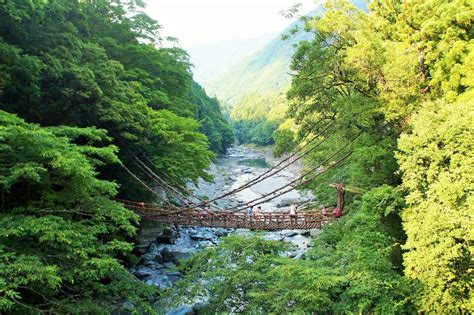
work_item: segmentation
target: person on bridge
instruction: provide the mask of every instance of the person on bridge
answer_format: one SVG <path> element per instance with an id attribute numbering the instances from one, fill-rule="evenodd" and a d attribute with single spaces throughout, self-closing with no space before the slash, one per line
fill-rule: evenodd
<path id="1" fill-rule="evenodd" d="M 209 209 L 208 207 L 204 207 L 204 208 L 201 213 L 201 219 L 205 219 L 209 214 Z"/>
<path id="2" fill-rule="evenodd" d="M 342 212 L 340 208 L 338 207 L 336 207 L 333 212 L 333 213 L 336 219 L 337 218 L 338 218 L 342 216 Z"/>
<path id="3" fill-rule="evenodd" d="M 247 215 L 250 216 L 252 215 L 253 211 L 253 206 L 250 206 L 247 210 Z"/>
<path id="4" fill-rule="evenodd" d="M 254 213 L 255 216 L 259 216 L 261 213 L 260 214 L 261 208 L 259 205 L 255 210 Z"/>
<path id="5" fill-rule="evenodd" d="M 323 207 L 322 212 L 322 213 L 325 217 L 328 213 L 328 209 L 325 207 Z"/>
<path id="6" fill-rule="evenodd" d="M 297 209 L 296 205 L 295 204 L 291 204 L 289 208 L 289 212 L 291 221 L 296 223 L 297 215 L 296 211 Z"/>

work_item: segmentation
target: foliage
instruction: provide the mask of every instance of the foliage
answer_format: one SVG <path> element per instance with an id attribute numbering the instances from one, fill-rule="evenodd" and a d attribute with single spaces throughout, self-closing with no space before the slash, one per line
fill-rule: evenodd
<path id="1" fill-rule="evenodd" d="M 104 131 L 93 128 L 82 129 L 65 127 L 44 128 L 29 124 L 13 115 L 0 111 L 0 187 L 1 191 L 0 236 L 0 311 L 11 313 L 45 312 L 78 313 L 93 313 L 106 312 L 116 307 L 126 299 L 138 306 L 147 307 L 146 296 L 153 290 L 135 281 L 123 265 L 133 246 L 126 239 L 133 235 L 138 217 L 112 199 L 117 193 L 117 185 L 97 178 L 97 170 L 107 163 L 119 163 L 114 146 L 96 146 L 109 139 Z"/>
<path id="2" fill-rule="evenodd" d="M 452 104 L 439 101 L 427 103 L 410 121 L 413 130 L 399 138 L 399 146 L 401 151 L 399 155 L 400 167 L 403 172 L 403 186 L 409 193 L 407 197 L 409 207 L 403 212 L 404 225 L 408 238 L 405 257 L 406 275 L 419 281 L 423 284 L 418 303 L 419 308 L 428 312 L 442 309 L 447 312 L 468 312 L 474 309 L 472 293 L 474 236 L 474 175 L 472 171 L 474 164 L 474 109 L 472 101 Z"/>
<path id="3" fill-rule="evenodd" d="M 303 135 L 319 132 L 328 122 L 334 121 L 324 143 L 307 157 L 306 163 L 314 167 L 342 145 L 349 144 L 353 153 L 344 164 L 319 177 L 317 181 L 310 184 L 324 203 L 329 203 L 329 182 L 342 182 L 349 186 L 368 191 L 362 198 L 363 201 L 385 184 L 401 186 L 407 194 L 405 210 L 397 211 L 393 216 L 403 216 L 404 224 L 395 228 L 401 236 L 405 230 L 407 235 L 404 259 L 404 270 L 406 277 L 417 280 L 417 290 L 410 293 L 401 287 L 403 294 L 395 298 L 393 303 L 412 298 L 419 311 L 434 312 L 472 312 L 472 231 L 472 186 L 474 181 L 469 170 L 472 165 L 472 95 L 473 34 L 472 27 L 473 7 L 470 1 L 374 1 L 369 12 L 363 12 L 347 1 L 335 0 L 326 2 L 327 12 L 321 17 L 307 18 L 307 28 L 315 32 L 314 40 L 302 42 L 293 58 L 292 70 L 296 72 L 288 96 L 290 100 L 289 116 L 294 119 Z M 378 240 L 368 234 L 364 236 L 367 244 L 357 244 L 358 226 L 345 230 L 354 247 L 346 250 L 355 252 L 366 246 L 378 246 Z M 349 195 L 347 206 L 351 209 L 365 210 L 359 196 Z M 344 237 L 335 237 L 334 247 L 345 246 Z M 389 262 L 398 270 L 403 256 L 398 254 L 398 259 Z M 347 299 L 353 303 L 363 301 L 364 297 L 351 296 Z M 377 231 L 383 225 L 379 221 L 367 230 Z M 331 234 L 332 227 L 323 234 L 322 239 Z M 377 256 L 383 261 L 384 254 L 378 250 Z M 349 265 L 349 270 L 357 270 L 357 265 Z M 375 293 L 380 285 L 368 290 Z M 369 264 L 376 270 L 376 260 Z M 404 238 L 399 238 L 399 243 L 403 244 Z M 339 251 L 336 257 L 345 255 Z M 371 219 L 370 214 L 363 222 Z M 371 283 L 368 278 L 363 283 Z"/>
<path id="4" fill-rule="evenodd" d="M 257 311 L 266 308 L 260 303 L 269 304 L 270 301 L 259 296 L 260 292 L 266 291 L 268 285 L 274 279 L 270 274 L 275 267 L 286 263 L 287 261 L 279 256 L 280 252 L 287 248 L 283 243 L 276 241 L 265 241 L 257 236 L 250 237 L 234 235 L 227 237 L 218 245 L 199 252 L 194 255 L 180 267 L 186 274 L 185 279 L 178 287 L 177 291 L 170 292 L 177 303 L 185 303 L 207 290 L 211 293 L 208 310 L 213 312 L 244 311 Z"/>
<path id="5" fill-rule="evenodd" d="M 338 313 L 348 311 L 356 313 L 409 313 L 414 312 L 412 301 L 407 297 L 412 288 L 404 278 L 402 273 L 400 245 L 404 240 L 404 235 L 400 228 L 401 221 L 398 215 L 404 205 L 402 196 L 391 186 L 381 186 L 366 193 L 359 204 L 355 207 L 341 220 L 326 228 L 321 236 L 316 241 L 309 255 L 309 264 L 317 270 L 326 270 L 332 276 L 340 281 L 336 291 L 332 298 L 332 311 Z"/>
<path id="6" fill-rule="evenodd" d="M 365 78 L 358 78 L 359 74 L 352 69 L 354 62 L 349 62 L 355 53 L 366 55 L 355 49 L 357 32 L 368 24 L 366 14 L 358 10 L 352 4 L 341 1 L 327 2 L 328 11 L 324 16 L 308 20 L 308 27 L 317 30 L 314 40 L 301 43 L 293 59 L 292 68 L 297 74 L 293 79 L 288 95 L 290 100 L 289 115 L 299 125 L 300 135 L 315 133 L 329 125 L 330 126 L 323 136 L 326 140 L 314 151 L 308 155 L 307 161 L 309 165 L 316 166 L 340 148 L 350 143 L 352 154 L 346 163 L 330 171 L 308 186 L 316 190 L 322 201 L 326 203 L 333 198 L 333 190 L 327 186 L 332 182 L 341 182 L 364 189 L 370 189 L 383 184 L 394 184 L 399 180 L 393 176 L 397 166 L 393 153 L 396 147 L 397 125 L 390 126 L 385 120 L 381 108 L 384 104 L 374 97 L 377 91 L 376 86 L 372 81 Z M 365 49 L 364 45 L 358 49 Z"/>
<path id="7" fill-rule="evenodd" d="M 273 150 L 273 154 L 275 157 L 279 157 L 286 153 L 291 152 L 298 146 L 295 140 L 295 136 L 294 132 L 281 126 L 274 132 L 273 136 L 275 140 L 275 145 Z"/>
<path id="8" fill-rule="evenodd" d="M 221 113 L 219 101 L 215 98 L 209 98 L 206 94 L 203 88 L 196 83 L 192 84 L 193 103 L 197 104 L 199 107 L 197 114 L 197 118 L 201 125 L 199 130 L 206 135 L 210 143 L 210 149 L 219 153 L 225 153 L 227 148 L 231 146 L 235 142 L 233 131 L 230 126 Z"/>
<path id="9" fill-rule="evenodd" d="M 241 143 L 254 143 L 260 145 L 266 145 L 273 144 L 275 140 L 274 133 L 284 120 L 285 114 L 287 107 L 287 102 L 283 93 L 269 93 L 265 94 L 253 93 L 243 97 L 241 101 L 232 108 L 231 115 L 232 122 L 236 135 L 237 140 Z"/>
<path id="10" fill-rule="evenodd" d="M 2 109 L 15 113 L 28 120 L 47 126 L 95 126 L 107 130 L 120 150 L 118 154 L 121 160 L 151 186 L 156 184 L 135 165 L 133 156 L 139 155 L 155 162 L 153 170 L 178 185 L 210 176 L 205 171 L 214 155 L 209 150 L 209 144 L 214 152 L 223 152 L 232 142 L 232 135 L 227 123 L 216 106 L 193 81 L 186 52 L 177 48 L 155 48 L 161 44 L 159 24 L 145 15 L 139 2 L 133 1 L 114 2 L 106 1 L 95 1 L 91 2 L 55 0 L 46 2 L 16 1 L 4 1 L 0 6 L 0 105 Z M 147 190 L 142 188 L 119 167 L 110 166 L 104 177 L 121 182 L 121 196 L 145 200 L 153 198 Z M 181 144 L 169 141 L 171 136 L 185 141 Z M 214 127 L 202 127 L 194 122 L 195 119 Z M 152 127 L 159 120 L 163 130 Z M 209 137 L 210 143 L 200 135 L 202 131 Z M 183 158 L 190 162 L 182 163 Z"/>

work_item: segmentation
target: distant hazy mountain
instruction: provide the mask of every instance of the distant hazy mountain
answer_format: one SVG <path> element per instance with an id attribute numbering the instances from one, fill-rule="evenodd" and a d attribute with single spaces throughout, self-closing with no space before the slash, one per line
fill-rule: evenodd
<path id="1" fill-rule="evenodd" d="M 205 87 L 206 87 L 216 78 L 234 66 L 245 57 L 254 52 L 260 49 L 270 42 L 270 40 L 277 35 L 274 33 L 270 33 L 265 35 L 250 39 L 241 39 L 220 41 L 192 47 L 187 50 L 190 55 L 190 59 L 194 66 L 193 71 L 195 80 Z"/>
<path id="2" fill-rule="evenodd" d="M 236 103 L 244 96 L 253 93 L 265 93 L 279 91 L 288 86 L 291 81 L 289 66 L 296 46 L 300 41 L 313 38 L 314 34 L 301 32 L 291 37 L 287 40 L 282 40 L 281 36 L 287 33 L 296 26 L 303 26 L 303 22 L 299 20 L 290 25 L 272 40 L 264 47 L 251 55 L 246 57 L 227 71 L 217 77 L 210 83 L 206 85 L 206 89 L 209 94 L 214 95 L 232 105 Z M 307 15 L 321 15 L 324 11 L 323 5 L 319 4 L 315 9 Z M 366 0 L 353 0 L 352 2 L 358 7 L 367 10 Z"/>

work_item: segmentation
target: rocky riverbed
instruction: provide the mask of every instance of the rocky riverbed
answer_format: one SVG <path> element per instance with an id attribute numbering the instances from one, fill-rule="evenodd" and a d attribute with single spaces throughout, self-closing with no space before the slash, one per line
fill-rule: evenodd
<path id="1" fill-rule="evenodd" d="M 204 248 L 218 244 L 220 238 L 232 234 L 252 234 L 250 230 L 215 228 L 169 226 L 159 230 L 151 243 L 140 258 L 140 262 L 132 271 L 136 277 L 150 285 L 154 285 L 162 289 L 170 288 L 175 282 L 181 279 L 183 275 L 175 270 L 180 260 L 188 258 L 194 253 Z M 238 187 L 269 169 L 269 158 L 265 156 L 265 152 L 240 146 L 230 149 L 226 156 L 218 158 L 209 171 L 216 175 L 213 183 L 200 182 L 198 187 L 191 187 L 197 195 L 213 198 L 225 192 Z M 297 167 L 293 167 L 284 170 L 252 187 L 243 190 L 233 195 L 218 201 L 213 209 L 234 207 L 261 196 L 287 184 L 296 177 L 299 171 Z M 301 259 L 310 245 L 311 238 L 319 234 L 319 230 L 284 230 L 280 231 L 268 231 L 261 234 L 264 239 L 288 242 L 294 244 L 294 250 L 283 254 L 296 259 Z M 304 203 L 313 201 L 315 197 L 310 194 L 294 190 L 287 193 L 269 202 L 262 204 L 262 211 L 288 211 L 287 207 L 292 203 Z M 184 306 L 178 309 L 169 310 L 168 314 L 193 314 L 200 305 Z M 271 163 L 277 163 L 274 159 Z"/>

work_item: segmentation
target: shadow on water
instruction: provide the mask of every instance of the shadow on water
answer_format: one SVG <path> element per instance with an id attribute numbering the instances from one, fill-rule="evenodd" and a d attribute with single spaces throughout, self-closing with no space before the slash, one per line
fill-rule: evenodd
<path id="1" fill-rule="evenodd" d="M 239 161 L 238 164 L 254 167 L 259 168 L 268 168 L 271 166 L 262 158 L 255 158 L 253 159 L 244 159 Z"/>

